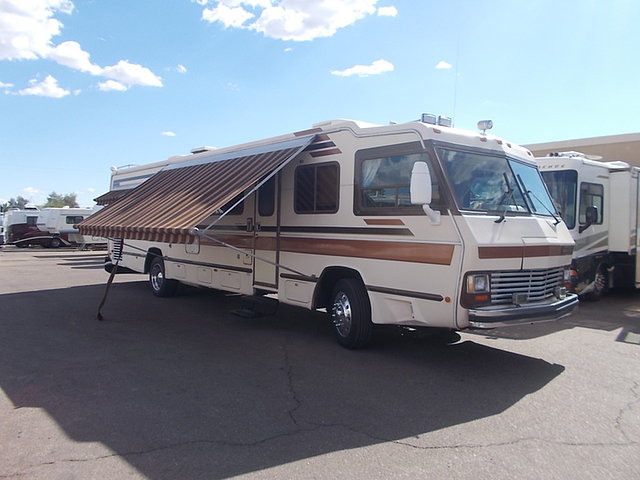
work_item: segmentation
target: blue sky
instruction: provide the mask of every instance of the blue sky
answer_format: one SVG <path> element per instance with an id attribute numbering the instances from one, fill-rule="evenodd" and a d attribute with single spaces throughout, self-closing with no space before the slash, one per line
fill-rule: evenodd
<path id="1" fill-rule="evenodd" d="M 473 129 L 479 119 L 493 119 L 494 134 L 520 144 L 640 132 L 640 3 L 636 0 L 439 0 L 145 0 L 0 0 L 0 202 L 19 195 L 41 204 L 50 192 L 77 193 L 80 205 L 93 205 L 92 199 L 108 190 L 110 167 L 158 161 L 202 145 L 221 147 L 308 128 L 314 123 L 339 117 L 384 124 L 416 119 L 423 112 L 452 116 L 457 127 Z"/>

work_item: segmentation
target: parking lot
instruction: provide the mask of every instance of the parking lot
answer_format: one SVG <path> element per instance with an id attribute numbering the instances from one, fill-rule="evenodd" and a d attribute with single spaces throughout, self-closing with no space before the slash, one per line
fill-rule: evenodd
<path id="1" fill-rule="evenodd" d="M 96 321 L 97 307 L 104 294 L 107 275 L 102 269 L 103 252 L 4 247 L 0 256 L 0 478 L 35 479 L 147 478 L 151 479 L 282 478 L 311 479 L 465 478 L 520 479 L 640 479 L 640 292 L 613 292 L 599 302 L 582 304 L 578 313 L 557 323 L 488 332 L 462 332 L 458 342 L 445 346 L 429 338 L 385 332 L 365 351 L 347 351 L 336 344 L 325 316 L 282 305 L 275 316 L 247 319 L 230 313 L 241 304 L 238 296 L 184 287 L 176 298 L 153 298 L 142 275 L 117 276 L 103 310 L 104 322 Z"/>

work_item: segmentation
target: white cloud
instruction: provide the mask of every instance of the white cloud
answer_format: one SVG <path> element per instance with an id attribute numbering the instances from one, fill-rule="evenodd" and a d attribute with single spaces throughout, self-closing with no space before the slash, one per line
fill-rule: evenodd
<path id="1" fill-rule="evenodd" d="M 90 73 L 94 75 L 99 75 L 102 69 L 97 65 L 90 63 L 90 54 L 82 49 L 79 43 L 72 41 L 66 41 L 55 47 L 50 49 L 46 55 L 47 57 L 64 66 L 77 70 Z"/>
<path id="2" fill-rule="evenodd" d="M 56 46 L 53 42 L 53 38 L 60 33 L 63 25 L 55 16 L 59 14 L 71 14 L 75 7 L 71 0 L 0 0 L 0 60 L 39 59 L 49 59 L 61 65 L 97 76 L 102 76 L 126 86 L 125 90 L 133 85 L 154 86 L 162 86 L 162 79 L 145 67 L 122 60 L 112 66 L 102 67 L 91 62 L 89 53 L 83 50 L 79 43 L 74 41 L 66 41 Z M 42 91 L 48 91 L 53 96 L 64 96 L 62 89 L 48 88 L 43 86 Z M 35 93 L 19 93 L 23 92 L 33 92 L 36 87 L 32 86 L 18 93 L 28 95 Z M 103 86 L 112 84 L 104 81 Z"/>
<path id="3" fill-rule="evenodd" d="M 202 19 L 211 22 L 220 22 L 226 27 L 233 27 L 253 30 L 263 34 L 268 37 L 284 40 L 307 41 L 322 37 L 329 37 L 335 34 L 338 29 L 346 27 L 367 16 L 375 13 L 377 0 L 316 0 L 312 2 L 307 0 L 212 0 L 213 8 L 207 8 L 203 10 Z"/>
<path id="4" fill-rule="evenodd" d="M 129 90 L 127 86 L 121 83 L 114 80 L 109 80 L 99 83 L 98 86 L 99 90 L 104 91 L 124 91 Z"/>
<path id="5" fill-rule="evenodd" d="M 75 7 L 70 0 L 1 0 L 0 5 L 0 60 L 35 59 L 43 56 L 50 47 L 51 39 L 61 31 L 62 23 L 53 17 L 56 13 L 70 14 Z"/>
<path id="6" fill-rule="evenodd" d="M 444 61 L 440 61 L 435 67 L 437 69 L 451 69 L 452 67 L 452 65 Z"/>
<path id="7" fill-rule="evenodd" d="M 222 23 L 226 27 L 240 27 L 248 20 L 254 16 L 253 14 L 247 11 L 242 6 L 234 7 L 230 7 L 221 2 L 216 7 L 208 9 L 203 9 L 202 18 L 208 22 L 213 23 L 217 21 Z"/>
<path id="8" fill-rule="evenodd" d="M 395 70 L 393 64 L 385 60 L 381 59 L 375 61 L 370 65 L 359 65 L 340 71 L 332 71 L 331 74 L 333 75 L 347 77 L 355 75 L 362 77 L 373 75 L 377 75 Z"/>
<path id="9" fill-rule="evenodd" d="M 12 88 L 14 85 L 10 83 L 5 83 L 0 81 L 0 88 Z"/>
<path id="10" fill-rule="evenodd" d="M 378 8 L 377 12 L 378 16 L 386 16 L 393 17 L 397 16 L 398 12 L 398 10 L 393 6 L 389 6 L 387 7 L 382 7 Z"/>
<path id="11" fill-rule="evenodd" d="M 28 95 L 49 97 L 54 98 L 61 98 L 70 94 L 70 92 L 58 86 L 56 79 L 49 74 L 43 81 L 39 82 L 35 79 L 29 80 L 30 87 L 18 91 L 17 94 L 24 96 Z"/>
<path id="12" fill-rule="evenodd" d="M 153 86 L 162 86 L 161 78 L 155 75 L 152 71 L 147 68 L 137 64 L 132 64 L 125 60 L 121 60 L 116 65 L 112 66 L 104 67 L 101 72 L 102 76 L 115 80 L 128 86 L 136 85 Z"/>
<path id="13" fill-rule="evenodd" d="M 163 136 L 174 137 L 177 135 L 174 132 L 170 131 L 164 131 L 160 134 Z"/>
<path id="14" fill-rule="evenodd" d="M 184 65 L 180 64 L 176 67 L 177 72 L 181 73 L 185 73 L 187 72 L 187 68 Z"/>

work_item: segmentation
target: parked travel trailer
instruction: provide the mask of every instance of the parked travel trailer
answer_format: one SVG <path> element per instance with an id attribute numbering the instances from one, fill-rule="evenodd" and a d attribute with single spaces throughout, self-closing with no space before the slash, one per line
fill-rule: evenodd
<path id="1" fill-rule="evenodd" d="M 640 169 L 619 161 L 605 162 L 594 160 L 579 152 L 563 152 L 536 159 L 543 177 L 556 204 L 576 243 L 572 262 L 573 290 L 590 299 L 597 299 L 610 287 L 640 287 L 640 270 L 638 266 L 638 229 L 639 175 Z"/>
<path id="2" fill-rule="evenodd" d="M 49 248 L 57 248 L 63 246 L 70 246 L 106 243 L 106 239 L 98 237 L 80 235 L 76 225 L 93 213 L 93 209 L 87 208 L 71 208 L 67 207 L 57 208 L 45 208 L 40 210 L 35 207 L 23 210 L 9 210 L 6 214 L 7 233 L 6 242 L 21 247 L 27 247 L 31 245 L 39 245 Z"/>
<path id="3" fill-rule="evenodd" d="M 493 136 L 451 128 L 427 114 L 420 121 L 380 126 L 345 120 L 318 123 L 308 130 L 223 149 L 200 148 L 185 156 L 173 157 L 155 167 L 152 177 L 148 166 L 114 169 L 111 178 L 112 190 L 100 198 L 113 198 L 108 206 L 80 224 L 80 233 L 110 238 L 106 268 L 149 274 L 150 291 L 160 298 L 173 295 L 179 282 L 252 296 L 276 293 L 278 301 L 329 313 L 338 343 L 353 349 L 367 345 L 375 325 L 395 325 L 414 328 L 431 327 L 452 330 L 501 327 L 557 319 L 569 314 L 577 304 L 577 296 L 565 289 L 574 241 L 555 210 L 530 151 Z M 122 190 L 125 183 L 136 188 Z"/>

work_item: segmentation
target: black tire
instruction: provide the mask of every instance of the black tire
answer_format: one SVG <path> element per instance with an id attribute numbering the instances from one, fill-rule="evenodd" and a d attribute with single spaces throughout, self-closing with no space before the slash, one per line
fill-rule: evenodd
<path id="1" fill-rule="evenodd" d="M 59 238 L 55 237 L 51 239 L 48 245 L 51 248 L 58 248 L 62 245 L 62 241 Z"/>
<path id="2" fill-rule="evenodd" d="M 155 257 L 152 261 L 149 270 L 149 284 L 154 295 L 158 297 L 170 297 L 175 295 L 179 281 L 165 278 L 165 268 L 163 259 L 159 257 Z"/>
<path id="3" fill-rule="evenodd" d="M 334 333 L 339 344 L 350 349 L 364 348 L 371 340 L 373 333 L 373 324 L 371 320 L 371 307 L 368 295 L 362 283 L 356 279 L 346 278 L 338 281 L 332 291 L 330 310 Z"/>
<path id="4" fill-rule="evenodd" d="M 599 265 L 596 271 L 593 282 L 594 286 L 593 290 L 584 295 L 584 298 L 589 301 L 597 301 L 601 299 L 604 294 L 608 291 L 608 272 L 606 266 L 602 265 Z"/>

